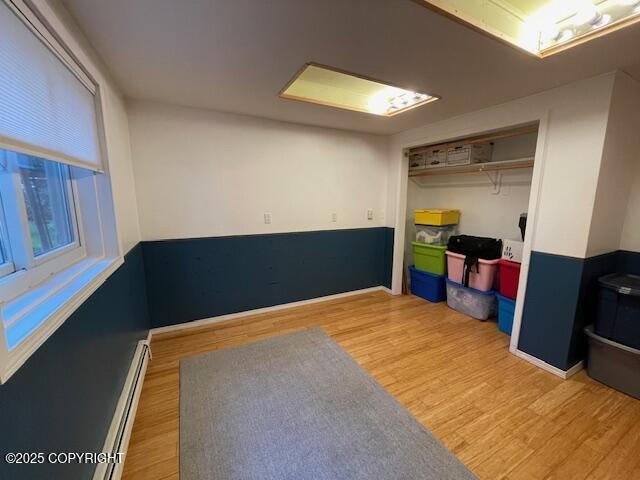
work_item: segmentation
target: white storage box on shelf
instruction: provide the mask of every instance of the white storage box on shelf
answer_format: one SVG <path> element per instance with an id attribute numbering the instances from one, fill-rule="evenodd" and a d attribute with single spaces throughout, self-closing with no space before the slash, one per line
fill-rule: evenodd
<path id="1" fill-rule="evenodd" d="M 467 165 L 475 163 L 486 163 L 491 161 L 492 151 L 492 144 L 467 144 L 456 147 L 452 147 L 448 149 L 446 163 L 448 166 Z"/>
<path id="2" fill-rule="evenodd" d="M 519 240 L 509 239 L 503 239 L 503 246 L 502 259 L 518 263 L 522 263 L 523 246 L 523 242 Z"/>
<path id="3" fill-rule="evenodd" d="M 421 153 L 414 154 L 409 154 L 409 170 L 411 171 L 424 169 L 426 160 L 425 155 Z"/>
<path id="4" fill-rule="evenodd" d="M 434 168 L 446 166 L 447 154 L 447 148 L 435 148 L 430 150 L 425 153 L 425 168 Z"/>
<path id="5" fill-rule="evenodd" d="M 415 241 L 426 244 L 435 245 L 445 245 L 448 243 L 449 237 L 455 235 L 457 230 L 457 225 L 447 225 L 443 226 L 425 225 L 415 224 Z"/>

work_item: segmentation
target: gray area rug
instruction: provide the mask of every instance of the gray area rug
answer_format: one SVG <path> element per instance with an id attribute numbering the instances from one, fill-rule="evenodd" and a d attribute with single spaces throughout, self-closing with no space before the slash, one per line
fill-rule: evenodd
<path id="1" fill-rule="evenodd" d="M 322 480 L 359 479 L 383 480 L 388 479 L 419 480 L 473 479 L 477 478 L 416 420 L 336 343 L 321 330 L 316 328 L 188 358 L 181 362 L 180 381 L 180 480 L 296 479 Z"/>

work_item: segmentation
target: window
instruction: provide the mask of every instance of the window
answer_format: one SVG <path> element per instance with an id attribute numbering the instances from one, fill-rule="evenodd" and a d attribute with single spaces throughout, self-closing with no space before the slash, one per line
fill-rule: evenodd
<path id="1" fill-rule="evenodd" d="M 115 224 L 110 179 L 103 171 L 103 157 L 99 87 L 73 56 L 39 20 L 41 16 L 30 10 L 22 0 L 0 0 L 0 141 L 0 382 L 6 381 L 29 357 L 122 262 Z"/>
<path id="2" fill-rule="evenodd" d="M 76 218 L 72 178 L 69 166 L 41 158 L 0 149 L 0 193 L 3 199 L 9 200 L 3 207 L 3 219 L 9 218 L 11 228 L 2 228 L 2 263 L 10 264 L 20 270 L 28 270 L 64 252 L 68 252 L 81 246 Z M 0 275 L 12 274 L 14 267 L 5 271 L 0 271 Z M 13 253 L 7 249 L 8 245 L 13 245 Z M 3 227 L 8 223 L 3 220 Z"/>
<path id="3" fill-rule="evenodd" d="M 25 203 L 33 255 L 38 257 L 69 245 L 77 244 L 75 237 L 75 225 L 71 213 L 72 204 L 70 202 L 71 186 L 68 166 L 39 158 L 21 155 L 18 162 L 18 166 Z"/>
<path id="4" fill-rule="evenodd" d="M 4 216 L 4 209 L 2 203 L 2 195 L 0 195 L 0 277 L 12 272 L 13 272 L 13 265 L 10 259 L 11 255 L 8 248 L 9 246 L 7 234 L 6 223 Z"/>

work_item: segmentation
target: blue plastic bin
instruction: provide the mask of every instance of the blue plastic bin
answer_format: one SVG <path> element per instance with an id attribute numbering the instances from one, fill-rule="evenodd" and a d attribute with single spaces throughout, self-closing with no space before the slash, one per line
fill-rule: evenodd
<path id="1" fill-rule="evenodd" d="M 498 322 L 499 330 L 508 335 L 511 335 L 512 331 L 513 321 L 515 309 L 515 300 L 510 299 L 499 294 L 496 294 L 498 301 Z"/>
<path id="2" fill-rule="evenodd" d="M 417 269 L 413 266 L 410 267 L 411 287 L 411 292 L 415 295 L 434 303 L 441 302 L 446 299 L 445 275 L 438 275 L 422 271 Z"/>

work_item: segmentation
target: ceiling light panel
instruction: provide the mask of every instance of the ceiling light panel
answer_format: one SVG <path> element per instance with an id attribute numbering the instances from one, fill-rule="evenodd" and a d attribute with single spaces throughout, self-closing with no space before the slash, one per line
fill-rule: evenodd
<path id="1" fill-rule="evenodd" d="M 283 98 L 290 99 L 361 112 L 383 116 L 392 116 L 440 99 L 435 95 L 404 89 L 375 80 L 322 65 L 310 63 L 304 66 L 279 95 Z"/>
<path id="2" fill-rule="evenodd" d="M 418 3 L 476 29 L 491 35 L 540 57 L 547 56 L 640 21 L 640 0 L 496 0 L 474 1 L 446 0 L 413 0 Z"/>

